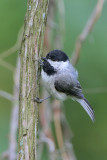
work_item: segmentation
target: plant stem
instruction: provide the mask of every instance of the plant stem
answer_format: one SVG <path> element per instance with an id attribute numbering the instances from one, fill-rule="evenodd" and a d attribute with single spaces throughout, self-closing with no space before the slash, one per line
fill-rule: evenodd
<path id="1" fill-rule="evenodd" d="M 20 59 L 20 66 L 21 64 L 20 71 L 20 80 L 19 111 L 19 124 L 18 145 L 18 160 L 36 160 L 37 155 L 36 151 L 37 137 L 37 132 L 38 126 L 37 128 L 38 122 L 38 104 L 34 102 L 34 98 L 39 96 L 39 84 L 40 70 L 38 62 L 36 60 L 40 58 L 42 53 L 44 34 L 47 17 L 48 5 L 48 0 L 28 0 L 27 11 L 25 18 L 25 21 L 23 38 L 21 46 Z"/>

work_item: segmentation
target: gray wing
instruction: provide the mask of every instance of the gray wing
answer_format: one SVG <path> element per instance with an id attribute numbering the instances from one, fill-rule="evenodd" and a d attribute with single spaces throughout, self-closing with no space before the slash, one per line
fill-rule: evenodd
<path id="1" fill-rule="evenodd" d="M 93 109 L 89 103 L 85 98 L 82 92 L 81 86 L 79 82 L 79 81 L 74 82 L 76 83 L 71 82 L 73 81 L 65 78 L 65 80 L 63 76 L 61 80 L 61 77 L 60 80 L 56 80 L 54 84 L 57 91 L 65 93 L 67 95 L 69 95 L 75 97 L 75 100 L 81 104 L 81 105 L 85 110 L 88 114 L 94 123 L 95 118 L 94 114 L 94 110 Z"/>
<path id="2" fill-rule="evenodd" d="M 56 80 L 54 84 L 57 91 L 65 93 L 66 95 L 73 96 L 79 98 L 83 98 L 84 96 L 82 93 L 81 85 L 80 84 L 78 80 L 77 81 L 78 77 L 78 73 L 74 67 L 70 64 L 69 64 L 67 68 L 66 66 L 66 69 L 60 72 L 56 78 Z"/>
<path id="3" fill-rule="evenodd" d="M 80 99 L 84 97 L 83 93 L 82 92 L 81 86 L 79 82 L 79 81 L 76 80 L 76 82 L 72 82 L 74 81 L 69 77 L 67 77 L 67 78 L 62 76 L 57 80 L 55 81 L 54 86 L 55 84 L 55 89 L 60 92 L 65 93 L 67 95 L 75 97 L 80 98 Z"/>

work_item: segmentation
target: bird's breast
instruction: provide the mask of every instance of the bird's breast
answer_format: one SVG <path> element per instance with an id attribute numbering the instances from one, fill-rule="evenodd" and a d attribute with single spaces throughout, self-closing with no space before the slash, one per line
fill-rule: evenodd
<path id="1" fill-rule="evenodd" d="M 54 85 L 55 81 L 55 75 L 49 76 L 50 75 L 46 75 L 48 74 L 42 70 L 41 74 L 42 78 L 42 82 L 45 87 L 50 94 L 57 99 L 62 100 L 62 101 L 66 99 L 66 95 L 63 93 L 59 92 L 56 90 Z"/>

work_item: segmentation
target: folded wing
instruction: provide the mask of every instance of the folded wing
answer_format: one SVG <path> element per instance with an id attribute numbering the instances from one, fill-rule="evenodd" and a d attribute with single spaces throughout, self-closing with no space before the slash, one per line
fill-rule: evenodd
<path id="1" fill-rule="evenodd" d="M 94 111 L 89 103 L 85 98 L 82 92 L 81 86 L 79 82 L 80 81 L 78 81 L 74 83 L 73 82 L 72 80 L 68 79 L 66 79 L 62 77 L 62 78 L 59 79 L 55 81 L 55 84 L 54 84 L 57 91 L 60 92 L 64 93 L 69 96 L 72 96 L 74 100 L 76 100 L 79 104 L 80 102 L 80 104 L 84 109 L 87 113 L 93 122 L 95 120 Z"/>

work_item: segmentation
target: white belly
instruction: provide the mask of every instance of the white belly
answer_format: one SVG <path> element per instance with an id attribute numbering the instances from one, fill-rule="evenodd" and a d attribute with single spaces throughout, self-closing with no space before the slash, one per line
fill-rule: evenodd
<path id="1" fill-rule="evenodd" d="M 58 92 L 55 88 L 54 84 L 55 80 L 55 75 L 49 76 L 42 70 L 41 74 L 42 76 L 42 81 L 45 87 L 49 93 L 57 99 L 63 100 L 62 101 L 66 99 L 66 95 L 63 93 Z"/>

